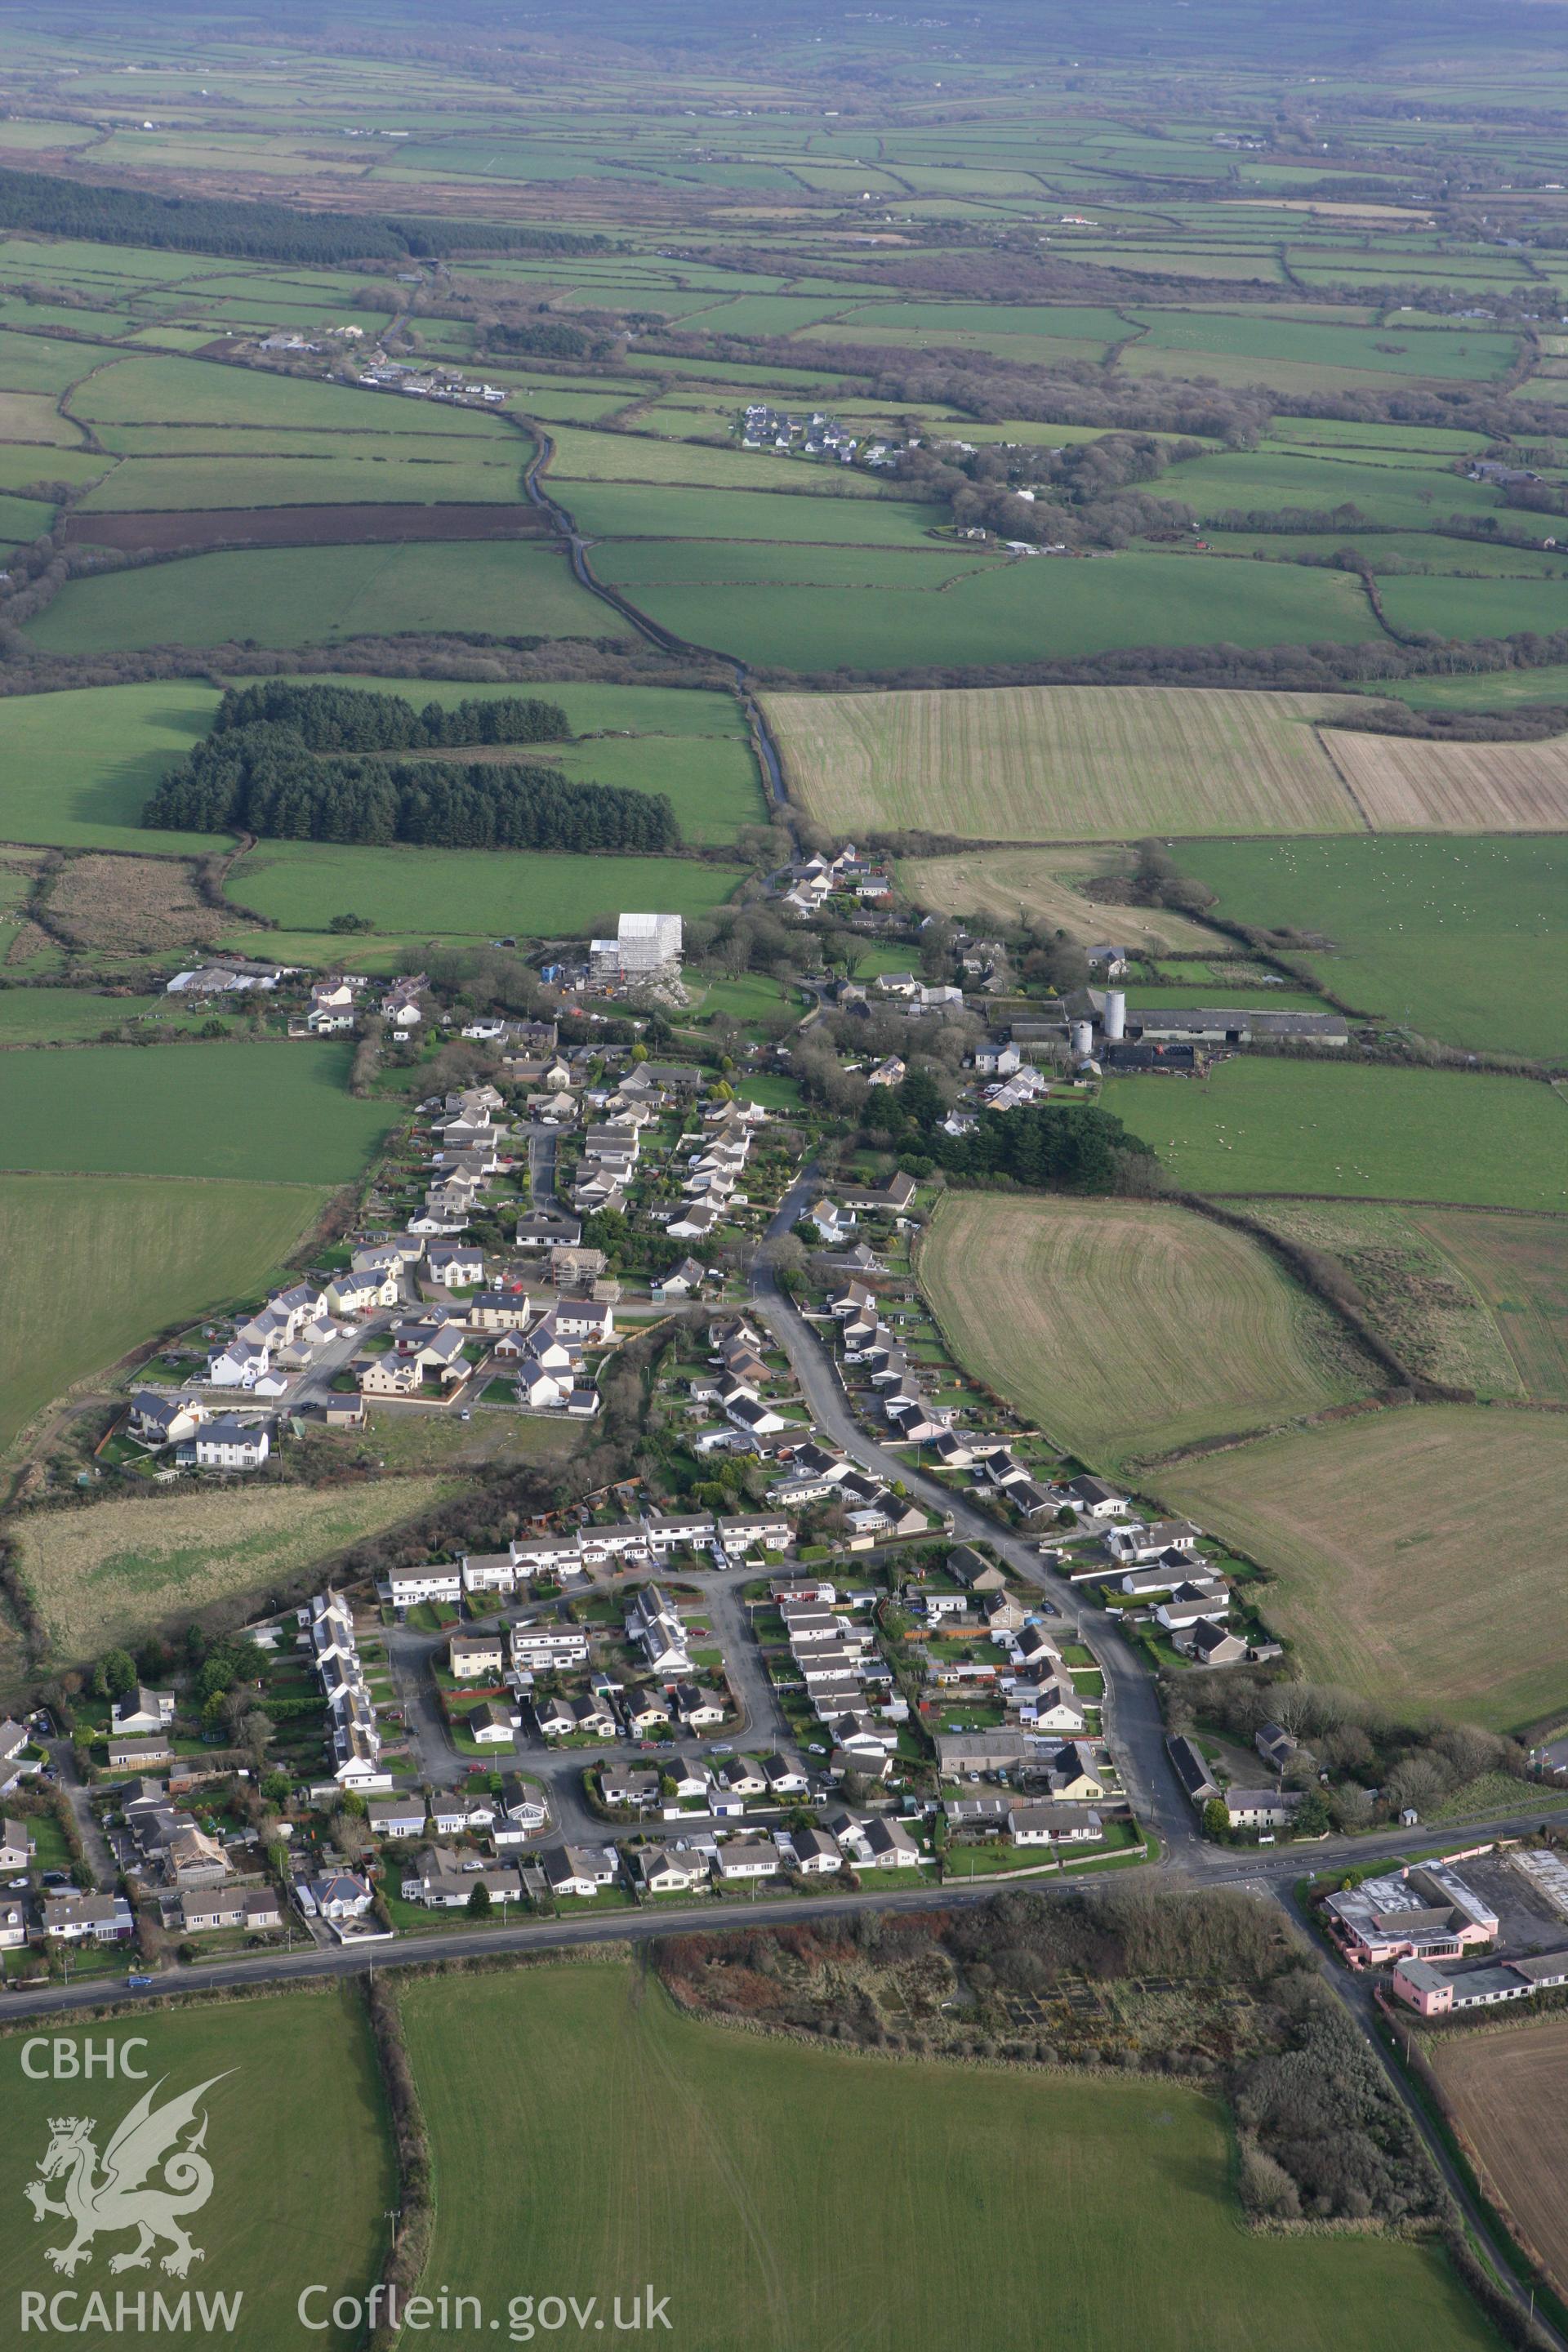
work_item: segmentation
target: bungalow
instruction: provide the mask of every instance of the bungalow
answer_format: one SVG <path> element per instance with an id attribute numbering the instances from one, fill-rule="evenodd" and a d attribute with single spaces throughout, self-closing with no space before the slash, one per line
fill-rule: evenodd
<path id="1" fill-rule="evenodd" d="M 666 1759 L 662 1768 L 665 1774 L 672 1780 L 674 1798 L 683 1801 L 703 1797 L 709 1790 L 710 1780 L 707 1769 L 694 1759 L 686 1758 Z"/>
<path id="2" fill-rule="evenodd" d="M 1195 1741 L 1184 1735 L 1166 1741 L 1166 1751 L 1171 1759 L 1171 1767 L 1200 1812 L 1220 1792 L 1220 1785 L 1208 1769 L 1208 1760 Z"/>
<path id="3" fill-rule="evenodd" d="M 1063 1491 L 1066 1500 L 1080 1516 L 1097 1519 L 1118 1517 L 1131 1508 L 1131 1498 L 1097 1477 L 1083 1475 L 1068 1482 Z"/>
<path id="4" fill-rule="evenodd" d="M 657 1803 L 660 1790 L 659 1773 L 653 1769 L 635 1769 L 606 1763 L 600 1773 L 600 1792 L 605 1805 L 644 1811 Z"/>
<path id="5" fill-rule="evenodd" d="M 449 1792 L 432 1796 L 430 1816 L 433 1827 L 441 1836 L 466 1835 L 491 1828 L 496 1817 L 494 1805 L 489 1800 Z"/>
<path id="6" fill-rule="evenodd" d="M 1180 1652 L 1188 1656 L 1195 1666 L 1212 1668 L 1226 1666 L 1241 1662 L 1248 1655 L 1247 1644 L 1242 1638 L 1211 1619 L 1205 1618 L 1173 1637 L 1173 1645 Z"/>
<path id="7" fill-rule="evenodd" d="M 776 1874 L 782 1867 L 782 1857 L 778 1849 L 771 1843 L 732 1841 L 718 1846 L 716 1864 L 720 1877 L 725 1883 L 753 1881 Z"/>
<path id="8" fill-rule="evenodd" d="M 761 1797 L 766 1790 L 767 1781 L 749 1758 L 734 1757 L 725 1759 L 718 1768 L 716 1777 L 719 1782 L 729 1794 L 743 1798 Z"/>
<path id="9" fill-rule="evenodd" d="M 673 1696 L 675 1714 L 681 1726 L 689 1731 L 716 1727 L 722 1723 L 727 1711 L 723 1700 L 714 1692 L 693 1683 L 683 1682 L 677 1685 Z"/>
<path id="10" fill-rule="evenodd" d="M 1006 1833 L 1014 1843 L 1021 1846 L 1099 1841 L 1102 1833 L 1101 1816 L 1092 1809 L 1052 1801 L 1022 1804 L 1012 1809 L 1006 1819 Z"/>
<path id="11" fill-rule="evenodd" d="M 1168 1599 L 1155 1606 L 1152 1615 L 1163 1630 L 1173 1634 L 1196 1624 L 1201 1619 L 1218 1620 L 1229 1613 L 1230 1592 L 1223 1579 L 1208 1577 L 1185 1581 L 1173 1588 Z"/>
<path id="12" fill-rule="evenodd" d="M 842 1855 L 837 1841 L 824 1830 L 812 1826 L 794 1830 L 790 1833 L 790 1843 L 793 1848 L 795 1868 L 805 1875 L 825 1875 L 837 1871 L 842 1865 Z"/>
<path id="13" fill-rule="evenodd" d="M 736 1429 L 748 1438 L 762 1438 L 775 1435 L 790 1425 L 786 1418 L 747 1391 L 743 1391 L 724 1405 L 725 1416 Z"/>
<path id="14" fill-rule="evenodd" d="M 653 1894 L 686 1893 L 706 1885 L 710 1866 L 706 1855 L 697 1850 L 680 1845 L 658 1845 L 641 1850 L 637 1858 L 638 1871 L 646 1890 Z"/>
<path id="15" fill-rule="evenodd" d="M 456 1680 L 498 1679 L 504 1668 L 504 1643 L 500 1632 L 493 1633 L 451 1635 L 447 1646 L 448 1671 Z"/>
<path id="16" fill-rule="evenodd" d="M 775 1751 L 761 1759 L 760 1768 L 769 1793 L 776 1797 L 804 1794 L 809 1786 L 807 1777 L 798 1766 L 793 1764 L 781 1753 Z"/>
<path id="17" fill-rule="evenodd" d="M 566 1213 L 532 1209 L 519 1217 L 516 1229 L 516 1242 L 520 1248 L 532 1250 L 577 1245 L 581 1243 L 582 1220 Z"/>
<path id="18" fill-rule="evenodd" d="M 129 1940 L 134 1932 L 134 1916 L 130 1904 L 123 1895 L 66 1892 L 47 1892 L 43 1898 L 42 1925 L 45 1935 L 63 1942 L 121 1942 Z"/>
<path id="19" fill-rule="evenodd" d="M 1147 1525 L 1136 1522 L 1110 1528 L 1104 1538 L 1107 1551 L 1117 1560 L 1134 1567 L 1158 1558 L 1168 1550 L 1190 1556 L 1200 1538 L 1201 1531 L 1191 1523 L 1181 1519 L 1164 1519 Z"/>
<path id="20" fill-rule="evenodd" d="M 514 1772 L 502 1774 L 500 1794 L 494 1821 L 494 1832 L 499 1842 L 504 1824 L 513 1824 L 527 1832 L 542 1827 L 548 1817 L 547 1808 L 537 1788 Z"/>
<path id="21" fill-rule="evenodd" d="M 237 1890 L 217 1890 L 212 1892 L 182 1895 L 178 1900 L 177 1914 L 181 1929 L 185 1933 L 199 1933 L 242 1927 L 245 1922 L 245 1898 Z"/>
<path id="22" fill-rule="evenodd" d="M 665 1231 L 672 1239 L 707 1241 L 722 1222 L 721 1212 L 717 1206 L 705 1202 L 700 1202 L 683 1208 L 666 1226 Z"/>
<path id="23" fill-rule="evenodd" d="M 938 1734 L 936 1740 L 938 1765 L 942 1779 L 989 1776 L 1016 1769 L 1036 1755 L 1036 1743 L 1020 1730 L 961 1734 Z"/>
<path id="24" fill-rule="evenodd" d="M 165 1733 L 147 1737 L 110 1738 L 108 1742 L 108 1760 L 110 1768 L 141 1770 L 151 1765 L 173 1761 L 174 1749 L 172 1741 Z"/>
<path id="25" fill-rule="evenodd" d="M 670 1706 L 661 1693 L 649 1689 L 641 1689 L 630 1695 L 623 1703 L 626 1718 L 631 1729 L 640 1737 L 646 1737 L 670 1724 L 673 1716 Z"/>
<path id="26" fill-rule="evenodd" d="M 465 1719 L 464 1727 L 477 1744 L 511 1747 L 516 1726 L 510 1707 L 495 1701 L 482 1701 Z"/>
<path id="27" fill-rule="evenodd" d="M 887 1816 L 874 1816 L 864 1824 L 862 1841 L 865 1851 L 862 1866 L 887 1869 L 917 1866 L 921 1860 L 921 1851 L 912 1836 L 899 1820 Z"/>
<path id="28" fill-rule="evenodd" d="M 424 1832 L 426 1811 L 423 1798 L 417 1795 L 404 1795 L 370 1805 L 368 1811 L 369 1824 L 373 1833 L 378 1836 L 395 1839 L 416 1837 Z"/>
<path id="29" fill-rule="evenodd" d="M 619 1862 L 615 1848 L 591 1848 L 564 1844 L 545 1851 L 540 1859 L 549 1890 L 556 1897 L 591 1898 L 615 1881 Z"/>

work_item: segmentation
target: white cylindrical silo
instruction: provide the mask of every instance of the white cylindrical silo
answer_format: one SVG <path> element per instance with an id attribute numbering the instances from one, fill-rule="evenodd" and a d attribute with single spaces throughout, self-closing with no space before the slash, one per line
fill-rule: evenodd
<path id="1" fill-rule="evenodd" d="M 1120 1041 L 1124 1037 L 1126 1016 L 1126 998 L 1123 991 L 1108 992 L 1105 1000 L 1103 1020 L 1104 1034 L 1108 1041 Z"/>
<path id="2" fill-rule="evenodd" d="M 1081 1019 L 1074 1022 L 1071 1027 L 1071 1045 L 1075 1058 L 1087 1058 L 1091 1055 L 1093 1039 L 1092 1025 L 1089 1020 Z"/>

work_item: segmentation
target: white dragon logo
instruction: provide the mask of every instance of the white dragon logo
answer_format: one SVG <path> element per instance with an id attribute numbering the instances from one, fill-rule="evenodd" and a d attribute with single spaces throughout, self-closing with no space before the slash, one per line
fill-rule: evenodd
<path id="1" fill-rule="evenodd" d="M 226 2076 L 220 2074 L 155 2109 L 153 2103 L 166 2076 L 152 2086 L 120 2122 L 100 2159 L 93 2144 L 95 2119 L 75 2116 L 50 2118 L 50 2142 L 37 2167 L 40 2179 L 27 2182 L 23 2189 L 37 2221 L 56 2214 L 74 2223 L 75 2237 L 66 2245 L 46 2249 L 47 2261 L 68 2276 L 91 2258 L 91 2240 L 100 2232 L 139 2231 L 137 2244 L 110 2259 L 111 2273 L 148 2267 L 154 2245 L 166 2241 L 172 2248 L 160 2263 L 164 2272 L 182 2278 L 203 2255 L 181 2223 L 206 2203 L 214 2184 L 213 2169 L 202 2150 L 207 2127 L 205 2111 L 192 2138 L 182 2147 L 174 2144 L 195 2118 L 204 2095 Z M 63 2202 L 49 2199 L 43 2184 L 64 2178 Z M 148 2174 L 162 2167 L 163 2183 L 144 2186 Z"/>

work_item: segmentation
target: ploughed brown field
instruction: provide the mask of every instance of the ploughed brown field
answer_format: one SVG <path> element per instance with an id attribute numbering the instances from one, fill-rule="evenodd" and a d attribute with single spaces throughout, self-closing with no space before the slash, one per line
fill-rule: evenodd
<path id="1" fill-rule="evenodd" d="M 1465 2133 L 1482 2160 L 1495 2200 L 1504 2205 L 1559 2293 L 1568 2294 L 1568 2016 L 1555 2015 L 1500 2033 L 1485 2032 L 1441 2041 L 1427 2053 Z"/>
<path id="2" fill-rule="evenodd" d="M 62 532 L 67 544 L 90 544 L 131 551 L 247 546 L 279 546 L 501 540 L 543 536 L 548 527 L 541 511 L 527 504 L 468 503 L 422 505 L 389 503 L 75 513 L 65 519 Z"/>

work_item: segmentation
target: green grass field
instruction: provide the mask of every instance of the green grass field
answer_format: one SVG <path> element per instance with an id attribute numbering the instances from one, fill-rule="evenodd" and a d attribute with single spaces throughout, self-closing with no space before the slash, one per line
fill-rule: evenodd
<path id="1" fill-rule="evenodd" d="M 595 552 L 595 569 L 612 584 L 637 572 L 634 603 L 675 635 L 759 665 L 806 674 L 879 672 L 1076 658 L 1119 647 L 1226 641 L 1247 646 L 1323 642 L 1357 643 L 1375 635 L 1377 628 L 1358 583 L 1349 574 L 1279 565 L 1244 566 L 1195 555 L 1126 553 L 1094 562 L 1045 558 L 1000 562 L 978 551 L 973 570 L 943 586 L 944 559 L 878 549 L 855 557 L 851 585 L 774 584 L 759 582 L 755 549 L 713 550 L 707 583 L 647 585 L 646 551 L 613 541 Z"/>
<path id="2" fill-rule="evenodd" d="M 352 1048 L 341 1043 L 209 1043 L 154 1047 L 85 1046 L 68 1053 L 16 1053 L 0 1055 L 0 1163 L 12 1171 L 257 1179 L 287 1184 L 338 1184 L 356 1178 L 390 1123 L 385 1106 L 350 1097 L 345 1087 Z"/>
<path id="3" fill-rule="evenodd" d="M 1546 1086 L 1508 1077 L 1258 1057 L 1224 1062 L 1204 1080 L 1152 1076 L 1114 1081 L 1106 1088 L 1106 1106 L 1153 1146 L 1177 1182 L 1198 1192 L 1366 1197 L 1562 1212 L 1568 1202 L 1568 1104 Z"/>
<path id="4" fill-rule="evenodd" d="M 423 938 L 445 934 L 574 937 L 624 908 L 651 908 L 697 916 L 724 901 L 741 880 L 740 869 L 693 860 L 429 849 L 421 847 L 361 848 L 321 844 L 268 844 L 245 856 L 229 876 L 228 893 L 236 904 L 259 912 L 286 927 L 323 931 L 335 915 L 350 911 L 370 920 L 376 930 Z"/>
<path id="5" fill-rule="evenodd" d="M 325 1205 L 326 1192 L 308 1186 L 232 1182 L 197 1184 L 138 1176 L 111 1177 L 0 1176 L 0 1261 L 7 1270 L 0 1293 L 0 1452 L 54 1396 L 100 1370 L 156 1332 L 255 1291 L 299 1243 Z M 68 1066 L 75 1056 L 47 1057 Z"/>
<path id="6" fill-rule="evenodd" d="M 354 1990 L 335 1988 L 171 2011 L 154 2007 L 134 2020 L 147 2049 L 129 2054 L 152 2078 L 146 2084 L 100 2079 L 69 2086 L 23 2074 L 19 2031 L 0 2042 L 10 2126 L 0 2163 L 11 2223 L 0 2247 L 0 2294 L 15 2314 L 23 2292 L 75 2291 L 79 2301 L 64 2306 L 82 2344 L 117 2341 L 86 2317 L 88 2294 L 96 2287 L 114 2314 L 116 2289 L 175 2303 L 183 2291 L 244 2297 L 231 2342 L 242 2347 L 278 2347 L 295 2338 L 297 2299 L 303 2285 L 322 2283 L 321 2317 L 339 2295 L 363 2296 L 379 2273 L 397 2185 L 378 2066 L 362 2002 Z M 45 2261 L 45 2250 L 70 2242 L 72 2223 L 56 2214 L 36 2222 L 22 2196 L 50 2141 L 50 2117 L 68 2111 L 94 2118 L 93 2145 L 100 2160 L 116 2126 L 146 2090 L 160 2106 L 206 2082 L 205 2155 L 215 2177 L 209 2201 L 185 2225 L 204 2257 L 180 2283 L 155 2266 L 112 2280 L 109 2262 L 137 2243 L 124 2230 L 100 2237 L 88 2269 L 68 2281 Z M 330 2326 L 309 2341 L 349 2352 L 361 2335 Z M 55 2180 L 46 2193 L 58 2203 L 63 2183 Z M 29 2030 L 48 2033 L 51 2021 L 41 2018 Z"/>
<path id="7" fill-rule="evenodd" d="M 193 1032 L 212 1016 L 210 1005 L 181 1006 L 176 997 L 112 997 L 81 989 L 0 987 L 0 1047 L 88 1040 L 133 1024 L 142 1034 Z"/>
<path id="8" fill-rule="evenodd" d="M 1418 1713 L 1428 1710 L 1513 1731 L 1568 1706 L 1568 1653 L 1542 1633 L 1560 1612 L 1561 1570 L 1554 1546 L 1512 1543 L 1505 1531 L 1521 1480 L 1548 1525 L 1568 1507 L 1568 1426 L 1554 1415 L 1436 1404 L 1379 1413 L 1352 1422 L 1268 1438 L 1161 1472 L 1161 1496 L 1260 1563 L 1276 1579 L 1260 1598 L 1264 1617 L 1294 1643 L 1303 1673 Z"/>
<path id="9" fill-rule="evenodd" d="M 1178 852 L 1181 866 L 1216 890 L 1220 915 L 1247 924 L 1321 933 L 1335 941 L 1334 952 L 1300 958 L 1342 1000 L 1388 1022 L 1458 1045 L 1559 1059 L 1568 1038 L 1568 969 L 1555 946 L 1558 919 L 1568 887 L 1568 838 L 1537 835 L 1525 839 L 1379 835 L 1277 842 L 1188 842 Z"/>
<path id="10" fill-rule="evenodd" d="M 613 636 L 624 633 L 612 611 L 574 582 L 561 549 L 531 541 L 436 542 L 403 545 L 270 549 L 211 553 L 69 583 L 29 627 L 30 639 L 45 651 L 69 654 L 105 652 L 163 645 L 202 646 L 234 641 L 288 647 L 342 636 L 467 630 L 500 636 Z"/>
<path id="11" fill-rule="evenodd" d="M 560 484 L 560 495 L 584 532 L 616 540 L 710 540 L 733 542 L 812 543 L 931 549 L 945 544 L 928 538 L 931 527 L 947 520 L 947 507 L 903 500 L 784 493 L 783 487 L 770 491 L 632 484 Z"/>
<path id="12" fill-rule="evenodd" d="M 1315 1412 L 1367 1392 L 1378 1377 L 1316 1303 L 1291 1283 L 1257 1243 L 1189 1213 L 1152 1204 L 954 1195 L 944 1200 L 921 1240 L 919 1279 L 960 1362 L 1068 1449 L 1102 1467 Z"/>
<path id="13" fill-rule="evenodd" d="M 189 678 L 0 698 L 0 837 L 15 842 L 135 851 L 211 851 L 212 836 L 143 831 L 138 824 L 140 810 L 163 774 L 205 733 L 219 698 L 216 689 Z"/>
<path id="14" fill-rule="evenodd" d="M 679 2015 L 657 1984 L 621 1966 L 592 1964 L 412 1986 L 404 1998 L 407 2037 L 433 2146 L 438 2203 L 430 2275 L 466 2286 L 499 2308 L 509 2291 L 625 2298 L 652 2281 L 684 2352 L 822 2352 L 826 2346 L 900 2347 L 900 2352 L 1008 2352 L 1033 2341 L 1076 2352 L 1150 2341 L 1171 2352 L 1237 2352 L 1264 2339 L 1283 2352 L 1479 2352 L 1490 2335 L 1433 2251 L 1387 2239 L 1261 2235 L 1241 2229 L 1230 2183 L 1230 2133 L 1221 2109 L 1182 2085 L 867 2059 L 740 2033 Z M 1137 2215 L 1138 2259 L 1130 2261 L 1114 2213 Z M 475 2162 L 474 2117 L 486 2116 L 487 2159 Z"/>
<path id="15" fill-rule="evenodd" d="M 1388 579 L 1380 583 L 1384 609 L 1393 626 L 1402 633 L 1429 633 L 1440 638 L 1467 639 L 1497 637 L 1530 632 L 1547 633 L 1568 628 L 1568 580 L 1408 577 Z"/>
<path id="16" fill-rule="evenodd" d="M 521 502 L 530 446 L 521 436 L 507 434 L 489 442 L 449 436 L 430 436 L 407 455 L 391 455 L 353 436 L 336 436 L 336 453 L 244 453 L 128 457 L 89 493 L 81 509 L 87 513 L 264 507 L 301 504 Z"/>

